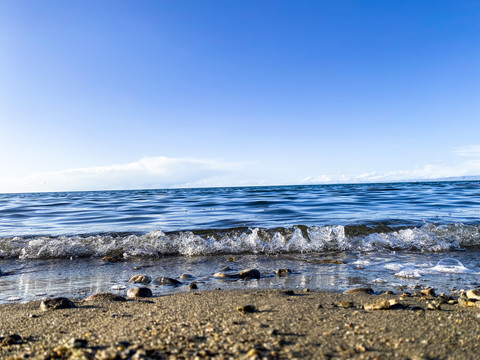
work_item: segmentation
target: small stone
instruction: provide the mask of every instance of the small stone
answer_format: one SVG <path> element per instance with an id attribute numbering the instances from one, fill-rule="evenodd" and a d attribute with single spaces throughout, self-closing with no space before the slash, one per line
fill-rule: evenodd
<path id="1" fill-rule="evenodd" d="M 131 277 L 129 281 L 130 283 L 134 283 L 149 284 L 152 280 L 149 276 L 145 275 L 135 275 Z"/>
<path id="2" fill-rule="evenodd" d="M 218 272 L 214 274 L 213 273 L 213 277 L 220 278 L 234 278 L 234 276 L 227 274 L 223 272 Z"/>
<path id="3" fill-rule="evenodd" d="M 237 311 L 245 313 L 254 313 L 256 310 L 255 306 L 251 304 L 250 304 L 242 306 L 238 307 L 237 306 Z"/>
<path id="4" fill-rule="evenodd" d="M 73 302 L 67 298 L 63 297 L 58 297 L 56 298 L 46 299 L 42 301 L 40 305 L 40 309 L 44 311 L 49 310 L 63 309 L 70 308 L 74 308 L 75 306 Z"/>
<path id="5" fill-rule="evenodd" d="M 305 288 L 304 287 L 303 292 L 307 293 L 311 291 L 309 288 Z"/>
<path id="6" fill-rule="evenodd" d="M 86 348 L 88 344 L 88 342 L 86 339 L 76 338 L 72 338 L 68 341 L 67 345 L 72 348 Z"/>
<path id="7" fill-rule="evenodd" d="M 287 276 L 293 272 L 289 269 L 285 269 L 287 268 L 283 269 L 277 269 L 276 271 L 276 275 L 280 277 L 284 277 Z"/>
<path id="8" fill-rule="evenodd" d="M 373 294 L 374 292 L 372 288 L 366 287 L 358 287 L 360 288 L 355 288 L 347 290 L 343 293 L 347 294 L 362 293 L 369 294 Z"/>
<path id="9" fill-rule="evenodd" d="M 153 282 L 158 285 L 159 285 L 178 286 L 183 284 L 183 283 L 175 279 L 166 277 L 159 277 L 155 279 L 154 280 Z"/>
<path id="10" fill-rule="evenodd" d="M 276 329 L 272 329 L 268 331 L 269 335 L 275 336 L 278 335 L 278 330 Z"/>
<path id="11" fill-rule="evenodd" d="M 356 351 L 359 352 L 366 352 L 367 350 L 363 344 L 357 344 L 355 348 Z"/>
<path id="12" fill-rule="evenodd" d="M 336 306 L 346 308 L 350 308 L 354 307 L 354 306 L 353 302 L 348 301 L 345 301 L 341 302 Z"/>
<path id="13" fill-rule="evenodd" d="M 7 336 L 1 341 L 1 345 L 8 345 L 21 344 L 23 341 L 22 337 L 18 334 L 12 334 Z"/>
<path id="14" fill-rule="evenodd" d="M 105 256 L 100 259 L 105 262 L 110 263 L 122 262 L 125 259 L 118 257 Z"/>
<path id="15" fill-rule="evenodd" d="M 389 301 L 388 299 L 389 306 L 390 304 L 390 309 L 394 310 L 403 309 L 405 308 L 405 306 L 394 299 L 390 299 Z"/>
<path id="16" fill-rule="evenodd" d="M 441 305 L 438 303 L 433 303 L 431 302 L 427 304 L 427 309 L 430 310 L 441 310 Z"/>
<path id="17" fill-rule="evenodd" d="M 189 290 L 194 290 L 198 289 L 198 285 L 197 287 L 196 283 L 191 283 L 189 286 Z"/>
<path id="18" fill-rule="evenodd" d="M 425 288 L 427 289 L 422 289 L 421 292 L 422 295 L 433 297 L 435 296 L 435 290 L 432 288 Z"/>
<path id="19" fill-rule="evenodd" d="M 242 271 L 238 274 L 238 276 L 243 279 L 259 279 L 260 277 L 260 271 L 256 269 L 247 269 Z"/>
<path id="20" fill-rule="evenodd" d="M 247 352 L 246 357 L 248 359 L 258 359 L 262 356 L 261 355 L 257 349 L 252 349 Z"/>
<path id="21" fill-rule="evenodd" d="M 466 296 L 468 299 L 479 300 L 480 300 L 480 290 L 476 289 L 471 289 L 466 292 Z"/>
<path id="22" fill-rule="evenodd" d="M 384 292 L 383 293 L 383 294 L 388 295 L 393 295 L 394 294 L 393 291 L 389 290 L 388 290 Z"/>
<path id="23" fill-rule="evenodd" d="M 364 309 L 368 311 L 373 310 L 386 310 L 391 308 L 390 302 L 389 301 L 384 299 L 381 299 L 377 301 L 377 302 L 364 305 Z"/>
<path id="24" fill-rule="evenodd" d="M 194 277 L 194 276 L 190 274 L 182 274 L 180 277 L 180 279 L 184 280 L 183 279 L 187 280 L 195 278 Z"/>
<path id="25" fill-rule="evenodd" d="M 92 295 L 85 299 L 85 301 L 126 301 L 126 299 L 122 296 L 110 293 L 100 293 Z"/>
<path id="26" fill-rule="evenodd" d="M 283 291 L 283 294 L 286 295 L 291 296 L 295 295 L 295 292 L 292 290 L 287 290 Z"/>
<path id="27" fill-rule="evenodd" d="M 458 300 L 458 304 L 463 307 L 477 307 L 477 302 L 469 300 L 466 300 L 462 298 L 459 298 Z"/>
<path id="28" fill-rule="evenodd" d="M 153 296 L 152 292 L 149 288 L 145 287 L 135 287 L 137 288 L 132 288 L 127 291 L 127 297 L 131 298 L 144 297 L 151 297 Z"/>

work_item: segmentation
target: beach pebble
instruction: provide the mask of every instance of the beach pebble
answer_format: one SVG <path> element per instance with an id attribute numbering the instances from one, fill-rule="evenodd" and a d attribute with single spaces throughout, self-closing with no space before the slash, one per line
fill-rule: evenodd
<path id="1" fill-rule="evenodd" d="M 164 285 L 177 286 L 182 285 L 182 282 L 179 281 L 175 279 L 166 277 L 159 277 L 155 279 L 152 282 L 158 285 Z"/>
<path id="2" fill-rule="evenodd" d="M 198 289 L 198 285 L 197 287 L 196 283 L 192 283 L 189 285 L 189 289 L 191 290 L 195 290 Z"/>
<path id="3" fill-rule="evenodd" d="M 131 277 L 129 281 L 130 283 L 134 283 L 149 284 L 152 280 L 149 276 L 145 275 L 142 275 L 138 274 L 140 275 L 135 275 Z"/>
<path id="4" fill-rule="evenodd" d="M 19 344 L 23 342 L 23 341 L 22 337 L 18 334 L 10 334 L 12 335 L 8 335 L 2 339 L 1 340 L 1 345 L 10 345 Z"/>
<path id="5" fill-rule="evenodd" d="M 250 304 L 242 306 L 238 307 L 237 306 L 237 311 L 245 313 L 252 313 L 256 311 L 256 307 L 254 305 Z"/>
<path id="6" fill-rule="evenodd" d="M 287 276 L 293 272 L 289 269 L 277 269 L 276 271 L 276 275 L 280 277 L 284 277 Z"/>
<path id="7" fill-rule="evenodd" d="M 99 293 L 90 296 L 86 299 L 84 300 L 89 301 L 96 301 L 94 300 L 103 301 L 126 301 L 126 299 L 122 296 L 110 293 Z"/>
<path id="8" fill-rule="evenodd" d="M 364 309 L 368 311 L 371 310 L 386 310 L 391 308 L 390 302 L 389 301 L 384 299 L 381 299 L 374 303 L 365 304 L 364 307 Z"/>
<path id="9" fill-rule="evenodd" d="M 352 302 L 348 301 L 345 301 L 341 302 L 336 306 L 346 308 L 350 308 L 354 307 L 354 304 Z"/>
<path id="10" fill-rule="evenodd" d="M 132 288 L 127 291 L 127 297 L 131 298 L 144 297 L 151 297 L 153 296 L 152 292 L 149 288 L 143 287 L 135 287 L 137 288 Z"/>
<path id="11" fill-rule="evenodd" d="M 476 289 L 471 289 L 466 292 L 466 296 L 468 299 L 479 300 L 480 300 L 480 290 Z"/>
<path id="12" fill-rule="evenodd" d="M 75 306 L 73 302 L 67 298 L 63 297 L 58 297 L 56 298 L 46 299 L 42 301 L 40 305 L 40 309 L 44 311 L 49 310 L 63 309 L 70 308 L 74 308 Z"/>
<path id="13" fill-rule="evenodd" d="M 195 278 L 194 277 L 193 275 L 189 274 L 182 274 L 180 277 L 180 279 L 185 280 L 183 279 L 187 280 Z"/>
<path id="14" fill-rule="evenodd" d="M 480 302 L 472 301 L 473 300 L 468 300 L 461 298 L 458 299 L 458 304 L 463 307 L 480 307 Z"/>
<path id="15" fill-rule="evenodd" d="M 78 338 L 71 338 L 66 345 L 72 348 L 86 348 L 88 344 L 88 341 L 84 339 Z"/>
<path id="16" fill-rule="evenodd" d="M 422 289 L 421 292 L 422 295 L 434 297 L 435 295 L 435 290 L 432 288 L 425 288 L 427 289 Z"/>
<path id="17" fill-rule="evenodd" d="M 245 279 L 259 279 L 260 277 L 260 271 L 256 269 L 245 269 L 247 270 L 242 270 L 238 275 L 240 278 Z"/>
<path id="18" fill-rule="evenodd" d="M 344 292 L 346 294 L 362 293 L 369 294 L 373 294 L 374 292 L 372 288 L 366 287 L 361 287 L 359 288 L 355 288 L 349 289 Z"/>

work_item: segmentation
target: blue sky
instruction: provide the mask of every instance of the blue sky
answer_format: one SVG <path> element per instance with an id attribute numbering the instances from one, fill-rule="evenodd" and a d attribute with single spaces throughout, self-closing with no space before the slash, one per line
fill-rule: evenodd
<path id="1" fill-rule="evenodd" d="M 0 192 L 44 191 L 285 184 L 403 180 L 455 176 L 480 175 L 480 5 L 479 1 L 231 1 L 219 0 L 123 1 L 3 0 L 0 6 Z"/>

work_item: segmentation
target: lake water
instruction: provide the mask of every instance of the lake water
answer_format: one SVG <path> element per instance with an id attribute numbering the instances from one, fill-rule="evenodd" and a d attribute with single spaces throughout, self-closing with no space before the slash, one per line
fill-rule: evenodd
<path id="1" fill-rule="evenodd" d="M 356 184 L 301 186 L 186 189 L 17 194 L 0 194 L 0 302 L 33 300 L 48 296 L 62 295 L 79 298 L 101 291 L 113 291 L 123 295 L 130 286 L 128 279 L 133 275 L 165 276 L 177 278 L 186 273 L 194 276 L 177 287 L 149 285 L 156 295 L 188 290 L 187 284 L 196 280 L 199 289 L 262 288 L 278 288 L 341 291 L 354 287 L 368 285 L 377 291 L 431 285 L 440 291 L 449 292 L 478 285 L 480 237 L 480 182 L 462 182 Z M 229 266 L 231 274 L 250 267 L 259 269 L 263 277 L 254 280 L 222 279 L 212 276 L 224 266 Z M 293 272 L 287 277 L 276 277 L 275 270 L 288 267 Z M 106 256 L 122 261 L 106 262 L 101 259 Z"/>

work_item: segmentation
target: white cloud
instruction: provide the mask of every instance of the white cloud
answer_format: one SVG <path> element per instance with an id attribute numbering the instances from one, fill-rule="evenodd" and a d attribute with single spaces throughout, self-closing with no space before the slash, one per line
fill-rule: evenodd
<path id="1" fill-rule="evenodd" d="M 240 165 L 210 160 L 205 160 L 189 158 L 172 158 L 161 156 L 157 157 L 146 157 L 134 162 L 114 165 L 72 169 L 51 172 L 37 173 L 15 180 L 1 179 L 0 184 L 0 192 L 60 191 L 81 190 L 124 189 L 201 186 L 216 178 L 234 171 Z"/>
<path id="2" fill-rule="evenodd" d="M 472 159 L 454 164 L 433 165 L 429 164 L 419 168 L 408 170 L 401 170 L 382 173 L 373 172 L 357 175 L 328 175 L 324 174 L 316 176 L 310 176 L 299 181 L 301 184 L 342 183 L 380 182 L 397 181 L 420 180 L 439 179 L 444 178 L 468 176 L 480 176 L 480 159 Z"/>

